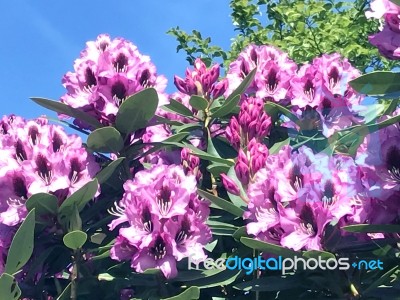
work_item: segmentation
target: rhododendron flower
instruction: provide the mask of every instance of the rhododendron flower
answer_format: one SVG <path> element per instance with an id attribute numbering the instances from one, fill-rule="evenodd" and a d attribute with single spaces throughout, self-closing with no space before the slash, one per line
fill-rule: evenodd
<path id="1" fill-rule="evenodd" d="M 211 238 L 211 231 L 205 223 L 209 213 L 208 204 L 196 196 L 196 179 L 194 175 L 185 175 L 182 166 L 172 165 L 158 165 L 151 169 L 138 172 L 132 181 L 127 181 L 124 185 L 125 195 L 112 213 L 119 217 L 109 224 L 111 231 L 121 224 L 125 225 L 119 231 L 119 238 L 113 247 L 111 258 L 119 260 L 131 260 L 131 266 L 138 272 L 142 272 L 149 268 L 159 268 L 168 279 L 177 275 L 176 262 L 189 255 L 205 259 L 204 246 Z"/>
<path id="2" fill-rule="evenodd" d="M 400 7 L 392 2 L 388 0 L 375 0 L 371 2 L 370 7 L 371 10 L 366 12 L 365 14 L 367 18 L 374 18 L 379 19 L 386 15 L 387 14 L 397 14 L 397 16 L 400 12 Z"/>
<path id="3" fill-rule="evenodd" d="M 390 27 L 386 25 L 383 30 L 379 32 L 374 35 L 369 36 L 369 40 L 372 45 L 376 46 L 381 54 L 389 59 L 396 60 L 400 59 L 400 33 L 393 31 Z"/>
<path id="4" fill-rule="evenodd" d="M 314 202 L 296 201 L 294 206 L 285 208 L 280 211 L 281 216 L 280 221 L 281 226 L 284 232 L 281 239 L 281 245 L 292 249 L 296 251 L 303 248 L 307 250 L 322 250 L 321 240 L 324 232 L 325 227 L 332 219 L 332 217 L 327 210 L 324 209 L 321 202 Z"/>
<path id="5" fill-rule="evenodd" d="M 116 38 L 111 40 L 109 36 L 104 34 L 98 36 L 96 40 L 88 42 L 86 48 L 81 52 L 80 57 L 75 61 L 74 68 L 74 72 L 68 72 L 64 77 L 62 81 L 67 93 L 61 98 L 61 102 L 83 111 L 91 115 L 105 125 L 112 125 L 115 121 L 115 117 L 119 107 L 124 100 L 131 95 L 149 87 L 153 87 L 157 90 L 160 100 L 160 105 L 167 104 L 167 98 L 164 92 L 166 85 L 166 78 L 162 76 L 157 75 L 155 66 L 151 63 L 149 57 L 141 54 L 135 45 L 121 38 Z M 78 120 L 74 120 L 75 124 L 81 127 L 90 129 L 90 126 Z"/>
<path id="6" fill-rule="evenodd" d="M 368 201 L 361 197 L 363 187 L 361 179 L 362 173 L 352 158 L 339 155 L 329 156 L 323 153 L 314 154 L 312 150 L 304 146 L 295 151 L 287 146 L 281 149 L 278 154 L 269 155 L 263 168 L 258 171 L 246 190 L 250 200 L 244 218 L 248 220 L 246 228 L 248 234 L 252 235 L 261 240 L 278 244 L 296 250 L 304 249 L 311 250 L 319 250 L 323 248 L 321 241 L 326 225 L 332 221 L 339 222 L 344 225 L 356 222 L 364 222 L 368 217 L 364 209 L 368 207 Z"/>
<path id="7" fill-rule="evenodd" d="M 395 124 L 368 135 L 359 149 L 357 155 L 357 163 L 361 166 L 364 173 L 363 181 L 368 190 L 369 196 L 385 199 L 395 192 L 400 190 L 400 148 L 399 144 L 400 140 L 400 128 L 398 124 Z"/>
<path id="8" fill-rule="evenodd" d="M 25 121 L 20 118 L 11 116 L 3 118 L 0 122 L 3 129 L 0 135 L 0 142 L 2 155 L 0 159 L 0 188 L 3 192 L 0 196 L 0 223 L 12 226 L 21 222 L 27 214 L 25 203 L 30 196 L 37 193 L 51 193 L 58 197 L 60 203 L 93 178 L 99 170 L 99 166 L 95 161 L 93 156 L 83 148 L 81 139 L 75 135 L 67 135 L 60 126 L 48 125 L 44 119 L 33 121 Z"/>
<path id="9" fill-rule="evenodd" d="M 249 45 L 245 50 L 241 52 L 236 60 L 231 63 L 227 74 L 227 78 L 229 85 L 225 95 L 227 97 L 236 89 L 243 80 L 253 69 L 258 68 L 253 81 L 244 93 L 248 95 L 254 94 L 258 97 L 267 101 L 279 102 L 286 103 L 290 93 L 290 82 L 297 69 L 297 65 L 288 58 L 287 54 L 272 46 L 263 46 Z"/>

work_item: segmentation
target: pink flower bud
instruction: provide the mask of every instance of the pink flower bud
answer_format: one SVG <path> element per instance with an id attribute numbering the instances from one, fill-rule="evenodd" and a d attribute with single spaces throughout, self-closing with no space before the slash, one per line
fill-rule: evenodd
<path id="1" fill-rule="evenodd" d="M 221 176 L 222 182 L 227 191 L 232 194 L 238 196 L 240 196 L 240 190 L 236 183 L 225 174 L 221 174 Z"/>
<path id="2" fill-rule="evenodd" d="M 238 159 L 236 163 L 234 168 L 237 176 L 239 180 L 240 180 L 242 184 L 246 185 L 249 183 L 250 179 L 249 161 L 248 160 L 245 153 L 244 153 L 242 149 L 240 149 L 239 152 Z"/>
<path id="3" fill-rule="evenodd" d="M 250 160 L 251 173 L 253 175 L 262 168 L 266 166 L 266 162 L 269 154 L 269 151 L 267 147 L 263 144 L 259 143 L 256 139 L 252 139 L 249 144 L 248 147 L 248 151 L 249 149 L 251 159 Z"/>
<path id="4" fill-rule="evenodd" d="M 175 75 L 174 78 L 174 83 L 178 90 L 183 93 L 186 93 L 186 84 L 185 80 L 184 80 L 181 78 Z"/>
<path id="5" fill-rule="evenodd" d="M 223 95 L 227 89 L 228 87 L 228 81 L 225 79 L 224 79 L 213 86 L 212 91 L 212 95 L 214 99 L 215 99 Z"/>

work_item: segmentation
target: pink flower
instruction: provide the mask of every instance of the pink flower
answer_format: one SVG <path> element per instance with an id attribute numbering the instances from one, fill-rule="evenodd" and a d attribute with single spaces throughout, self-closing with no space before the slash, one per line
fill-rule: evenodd
<path id="1" fill-rule="evenodd" d="M 132 259 L 131 266 L 138 272 L 143 272 L 148 269 L 152 268 L 156 268 L 160 269 L 166 278 L 172 278 L 177 275 L 176 260 L 172 252 L 173 252 L 171 244 L 172 243 L 171 238 L 168 234 L 164 233 L 159 233 L 149 246 L 142 249 L 134 255 Z"/>
<path id="2" fill-rule="evenodd" d="M 211 239 L 211 232 L 205 222 L 209 214 L 208 203 L 199 199 L 196 193 L 197 188 L 195 176 L 184 173 L 182 166 L 174 165 L 160 165 L 137 173 L 133 181 L 127 181 L 124 185 L 125 195 L 112 213 L 118 217 L 109 224 L 111 231 L 121 224 L 125 227 L 119 228 L 119 236 L 111 251 L 112 259 L 123 260 L 131 260 L 131 266 L 138 272 L 142 272 L 149 268 L 159 268 L 168 279 L 177 275 L 176 263 L 189 255 L 205 259 L 203 248 Z"/>
<path id="3" fill-rule="evenodd" d="M 95 161 L 94 157 L 83 148 L 81 139 L 75 135 L 67 135 L 60 126 L 48 125 L 43 118 L 33 121 L 26 121 L 18 117 L 4 117 L 0 123 L 2 130 L 0 134 L 1 155 L 0 160 L 0 187 L 3 192 L 0 196 L 0 223 L 12 226 L 22 222 L 27 213 L 25 202 L 32 195 L 38 193 L 51 193 L 58 197 L 60 203 L 69 196 L 93 178 L 99 170 L 99 166 Z"/>
<path id="4" fill-rule="evenodd" d="M 310 203 L 302 201 L 296 201 L 294 206 L 285 208 L 280 211 L 281 217 L 281 225 L 284 232 L 281 239 L 281 245 L 292 249 L 296 251 L 301 249 L 312 250 L 322 250 L 323 248 L 321 242 L 322 237 L 325 227 L 332 219 L 332 217 L 327 210 L 324 209 L 321 202 L 312 202 Z"/>
<path id="5" fill-rule="evenodd" d="M 381 54 L 387 58 L 391 59 L 396 60 L 400 59 L 400 34 L 393 31 L 387 24 L 383 29 L 383 30 L 369 37 L 369 40 L 372 45 L 376 46 Z"/>
<path id="6" fill-rule="evenodd" d="M 272 46 L 263 46 L 249 45 L 245 50 L 240 53 L 238 58 L 232 62 L 227 73 L 228 87 L 225 96 L 229 96 L 239 85 L 242 81 L 253 69 L 257 69 L 254 80 L 245 92 L 247 96 L 255 95 L 265 101 L 270 101 L 286 103 L 290 93 L 290 88 L 289 84 L 297 69 L 297 65 L 288 58 L 287 54 Z"/>
<path id="7" fill-rule="evenodd" d="M 121 38 L 112 39 L 107 35 L 99 35 L 96 41 L 91 41 L 87 43 L 87 47 L 82 51 L 80 57 L 75 61 L 74 68 L 74 72 L 68 72 L 64 77 L 62 81 L 63 85 L 67 89 L 67 93 L 61 98 L 61 102 L 84 111 L 99 120 L 103 125 L 110 125 L 114 124 L 116 114 L 121 103 L 129 96 L 139 91 L 149 87 L 154 87 L 159 93 L 160 101 L 160 105 L 166 104 L 167 100 L 164 90 L 166 86 L 166 81 L 165 77 L 157 75 L 155 66 L 150 62 L 150 58 L 141 54 L 133 44 Z M 74 123 L 81 127 L 90 129 L 90 126 L 76 119 Z M 61 115 L 62 118 L 68 118 Z"/>
<path id="8" fill-rule="evenodd" d="M 400 7 L 388 0 L 375 0 L 371 2 L 370 7 L 371 11 L 366 11 L 365 15 L 366 15 L 367 18 L 374 18 L 379 19 L 386 15 L 387 14 L 399 14 L 400 10 Z"/>

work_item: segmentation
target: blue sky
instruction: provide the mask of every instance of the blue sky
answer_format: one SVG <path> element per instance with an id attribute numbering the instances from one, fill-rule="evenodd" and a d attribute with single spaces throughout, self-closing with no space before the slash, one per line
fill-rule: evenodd
<path id="1" fill-rule="evenodd" d="M 107 33 L 114 37 L 124 37 L 137 45 L 142 54 L 149 55 L 157 67 L 158 73 L 167 76 L 169 83 L 168 91 L 173 91 L 173 74 L 183 75 L 187 64 L 184 53 L 176 53 L 177 42 L 165 32 L 172 27 L 179 26 L 186 31 L 199 30 L 205 37 L 211 36 L 213 44 L 221 45 L 225 49 L 229 48 L 231 38 L 235 35 L 229 14 L 229 0 L 199 0 L 195 1 L 181 0 L 162 1 L 158 0 L 134 1 L 136 0 L 96 1 L 71 0 L 67 1 L 33 0 L 16 0 L 14 1 L 0 1 L 0 24 L 2 39 L 0 50 L 1 63 L 0 74 L 0 115 L 13 113 L 30 119 L 43 114 L 52 115 L 47 110 L 38 106 L 28 99 L 33 95 L 57 100 L 65 91 L 61 84 L 61 77 L 68 71 L 72 70 L 73 63 L 88 40 L 93 40 L 101 33 Z"/>

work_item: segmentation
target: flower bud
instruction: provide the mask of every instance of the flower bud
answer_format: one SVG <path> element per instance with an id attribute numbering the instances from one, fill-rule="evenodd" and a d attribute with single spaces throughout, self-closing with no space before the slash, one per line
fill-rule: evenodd
<path id="1" fill-rule="evenodd" d="M 249 183 L 250 179 L 249 161 L 248 160 L 245 153 L 244 153 L 242 149 L 240 149 L 239 152 L 238 159 L 236 163 L 234 168 L 237 176 L 239 180 L 240 180 L 242 184 L 246 185 Z"/>
<path id="2" fill-rule="evenodd" d="M 227 191 L 232 194 L 238 196 L 240 196 L 240 190 L 236 183 L 225 174 L 221 174 L 221 176 L 222 182 Z"/>

